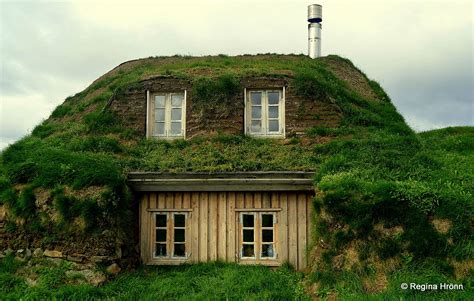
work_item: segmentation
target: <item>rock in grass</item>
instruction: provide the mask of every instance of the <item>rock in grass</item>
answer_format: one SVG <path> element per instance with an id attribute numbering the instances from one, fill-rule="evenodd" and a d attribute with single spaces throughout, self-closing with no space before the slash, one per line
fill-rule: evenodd
<path id="1" fill-rule="evenodd" d="M 112 275 L 114 275 L 118 274 L 121 270 L 120 266 L 116 263 L 114 263 L 110 265 L 106 268 L 106 272 Z"/>
<path id="2" fill-rule="evenodd" d="M 43 255 L 43 250 L 40 248 L 36 248 L 33 252 L 33 257 L 42 257 Z"/>
<path id="3" fill-rule="evenodd" d="M 57 258 L 61 258 L 63 257 L 62 252 L 54 250 L 45 250 L 43 254 L 46 257 Z"/>

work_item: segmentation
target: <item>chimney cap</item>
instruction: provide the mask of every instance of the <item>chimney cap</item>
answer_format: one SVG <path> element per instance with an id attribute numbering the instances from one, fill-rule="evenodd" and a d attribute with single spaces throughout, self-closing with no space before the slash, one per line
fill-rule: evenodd
<path id="1" fill-rule="evenodd" d="M 313 4 L 308 6 L 308 22 L 313 23 L 318 23 L 322 21 L 322 6 L 318 4 Z"/>

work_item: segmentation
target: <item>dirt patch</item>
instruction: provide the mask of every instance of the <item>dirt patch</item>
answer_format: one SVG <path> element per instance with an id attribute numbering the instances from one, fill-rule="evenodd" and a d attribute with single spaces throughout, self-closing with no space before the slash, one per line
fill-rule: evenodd
<path id="1" fill-rule="evenodd" d="M 319 59 L 326 64 L 330 71 L 336 76 L 347 84 L 349 88 L 353 90 L 366 99 L 371 100 L 375 100 L 377 99 L 376 95 L 373 90 L 369 84 L 367 77 L 360 71 L 352 65 L 349 61 L 343 60 L 339 58 L 328 56 Z"/>
<path id="2" fill-rule="evenodd" d="M 456 279 L 467 279 L 467 278 L 470 274 L 473 269 L 474 271 L 474 260 L 470 259 L 472 260 L 457 261 L 453 260 L 448 260 L 449 263 L 453 266 L 454 270 L 454 274 Z"/>
<path id="3" fill-rule="evenodd" d="M 387 288 L 388 281 L 386 275 L 382 273 L 377 273 L 377 275 L 373 278 L 367 278 L 363 279 L 363 285 L 364 289 L 367 293 L 372 294 L 379 293 L 383 291 Z"/>
<path id="4" fill-rule="evenodd" d="M 452 223 L 450 220 L 446 219 L 434 219 L 432 222 L 434 227 L 438 232 L 442 234 L 446 234 L 451 228 L 452 227 Z"/>

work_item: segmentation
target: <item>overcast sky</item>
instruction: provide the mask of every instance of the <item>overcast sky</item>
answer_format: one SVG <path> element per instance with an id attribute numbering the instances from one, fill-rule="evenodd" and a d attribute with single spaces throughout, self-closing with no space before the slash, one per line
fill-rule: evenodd
<path id="1" fill-rule="evenodd" d="M 0 100 L 0 149 L 27 134 L 67 97 L 84 89 L 95 79 L 124 61 L 150 56 L 179 54 L 196 55 L 278 53 L 307 53 L 307 31 L 306 10 L 309 3 L 323 4 L 322 55 L 338 54 L 350 59 L 371 78 L 380 82 L 409 124 L 417 131 L 457 125 L 474 125 L 473 90 L 473 9 L 471 1 L 454 0 L 436 1 L 415 0 L 357 1 L 320 0 L 316 1 L 245 1 L 241 0 L 225 1 L 75 1 L 0 1 L 0 65 L 1 69 Z"/>

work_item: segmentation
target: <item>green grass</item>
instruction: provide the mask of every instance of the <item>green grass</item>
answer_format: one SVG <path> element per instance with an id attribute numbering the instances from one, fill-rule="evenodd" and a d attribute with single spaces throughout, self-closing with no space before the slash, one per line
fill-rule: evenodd
<path id="1" fill-rule="evenodd" d="M 64 299 L 73 300 L 103 300 L 112 298 L 122 300 L 243 300 L 310 300 L 305 294 L 301 282 L 303 276 L 286 267 L 282 267 L 272 270 L 268 268 L 259 266 L 243 266 L 232 264 L 217 263 L 213 263 L 190 265 L 175 267 L 154 267 L 142 268 L 132 272 L 123 272 L 116 278 L 99 287 L 95 287 L 88 285 L 68 285 L 68 280 L 63 266 L 39 269 L 40 276 L 37 285 L 32 287 L 27 287 L 22 278 L 8 273 L 0 272 L 0 280 L 4 280 L 1 285 L 0 300 L 38 300 Z"/>

